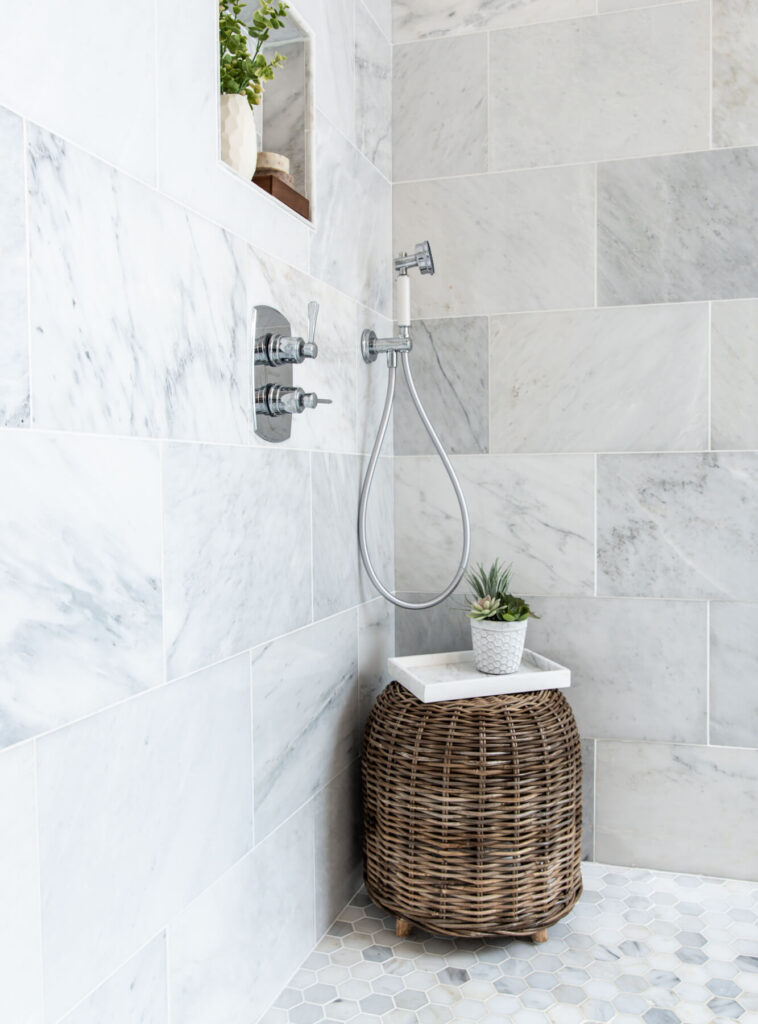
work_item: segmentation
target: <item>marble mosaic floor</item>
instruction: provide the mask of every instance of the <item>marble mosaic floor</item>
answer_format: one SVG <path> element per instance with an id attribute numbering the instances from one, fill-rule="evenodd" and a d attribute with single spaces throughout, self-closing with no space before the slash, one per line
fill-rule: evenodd
<path id="1" fill-rule="evenodd" d="M 262 1020 L 262 1024 L 312 1024 L 350 1021 L 354 1024 L 440 1024 L 455 1021 L 489 1024 L 584 1024 L 599 1022 L 661 1024 L 758 1023 L 758 884 L 584 863 L 585 893 L 570 915 L 549 930 L 549 941 L 538 946 L 517 940 L 447 940 L 417 932 L 408 940 L 394 935 L 394 923 L 361 892 L 344 911 Z"/>

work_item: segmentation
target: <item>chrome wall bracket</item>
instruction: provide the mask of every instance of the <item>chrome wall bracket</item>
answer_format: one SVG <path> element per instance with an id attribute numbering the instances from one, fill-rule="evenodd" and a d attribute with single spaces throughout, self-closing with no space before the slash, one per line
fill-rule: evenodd
<path id="1" fill-rule="evenodd" d="M 412 351 L 412 342 L 410 332 L 407 328 L 401 328 L 401 336 L 389 338 L 378 338 L 373 330 L 367 329 L 362 332 L 361 339 L 361 351 L 364 362 L 369 364 L 375 361 L 380 353 L 388 354 L 388 365 L 396 365 L 396 357 L 398 353 L 408 352 Z"/>

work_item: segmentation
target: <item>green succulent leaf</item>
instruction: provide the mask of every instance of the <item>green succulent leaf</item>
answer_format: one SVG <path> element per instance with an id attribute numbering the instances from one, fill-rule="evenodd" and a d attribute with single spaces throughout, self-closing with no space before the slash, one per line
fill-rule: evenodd
<path id="1" fill-rule="evenodd" d="M 480 564 L 467 575 L 466 579 L 473 592 L 468 613 L 470 618 L 477 621 L 492 621 L 515 622 L 523 621 L 531 617 L 538 618 L 523 599 L 510 594 L 511 566 L 503 567 L 497 559 L 488 570 Z"/>
<path id="2" fill-rule="evenodd" d="M 269 59 L 260 49 L 269 38 L 271 31 L 284 26 L 290 5 L 280 0 L 259 0 L 259 7 L 253 14 L 249 25 L 244 23 L 240 17 L 242 10 L 248 5 L 240 0 L 219 0 L 220 92 L 245 95 L 251 108 L 261 103 L 263 91 L 262 81 L 272 81 L 275 71 L 285 63 L 286 57 L 277 52 Z M 248 51 L 248 37 L 256 43 L 253 54 Z"/>

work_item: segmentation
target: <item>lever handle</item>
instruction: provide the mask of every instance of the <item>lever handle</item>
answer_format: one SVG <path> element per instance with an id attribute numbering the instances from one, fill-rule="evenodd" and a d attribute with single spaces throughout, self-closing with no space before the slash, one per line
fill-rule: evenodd
<path id="1" fill-rule="evenodd" d="M 331 400 L 321 399 L 314 393 L 308 393 L 299 387 L 270 384 L 256 389 L 255 398 L 256 414 L 274 417 L 287 414 L 300 414 L 307 408 L 315 408 L 320 404 L 331 404 Z"/>
<path id="2" fill-rule="evenodd" d="M 316 328 L 319 310 L 319 303 L 314 300 L 308 303 L 308 340 L 307 344 L 315 347 L 315 338 Z"/>
<path id="3" fill-rule="evenodd" d="M 319 398 L 316 393 L 304 393 L 300 400 L 302 408 L 308 408 L 312 409 L 321 404 L 332 404 L 332 400 Z"/>

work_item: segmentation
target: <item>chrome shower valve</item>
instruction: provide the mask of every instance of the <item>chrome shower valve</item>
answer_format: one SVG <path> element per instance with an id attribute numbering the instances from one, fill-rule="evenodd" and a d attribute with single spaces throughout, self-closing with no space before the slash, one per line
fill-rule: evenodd
<path id="1" fill-rule="evenodd" d="M 271 384 L 255 389 L 255 414 L 274 417 L 290 414 L 300 414 L 307 408 L 312 409 L 321 404 L 331 404 L 331 400 L 319 398 L 315 393 L 309 393 L 300 387 Z"/>
<path id="2" fill-rule="evenodd" d="M 286 335 L 275 333 L 266 334 L 256 339 L 254 357 L 255 365 L 280 366 L 290 364 L 299 364 L 310 358 L 316 358 L 318 354 L 318 347 L 315 341 L 316 326 L 319 308 L 319 304 L 314 301 L 308 304 L 308 316 L 309 328 L 307 341 L 300 337 Z"/>

